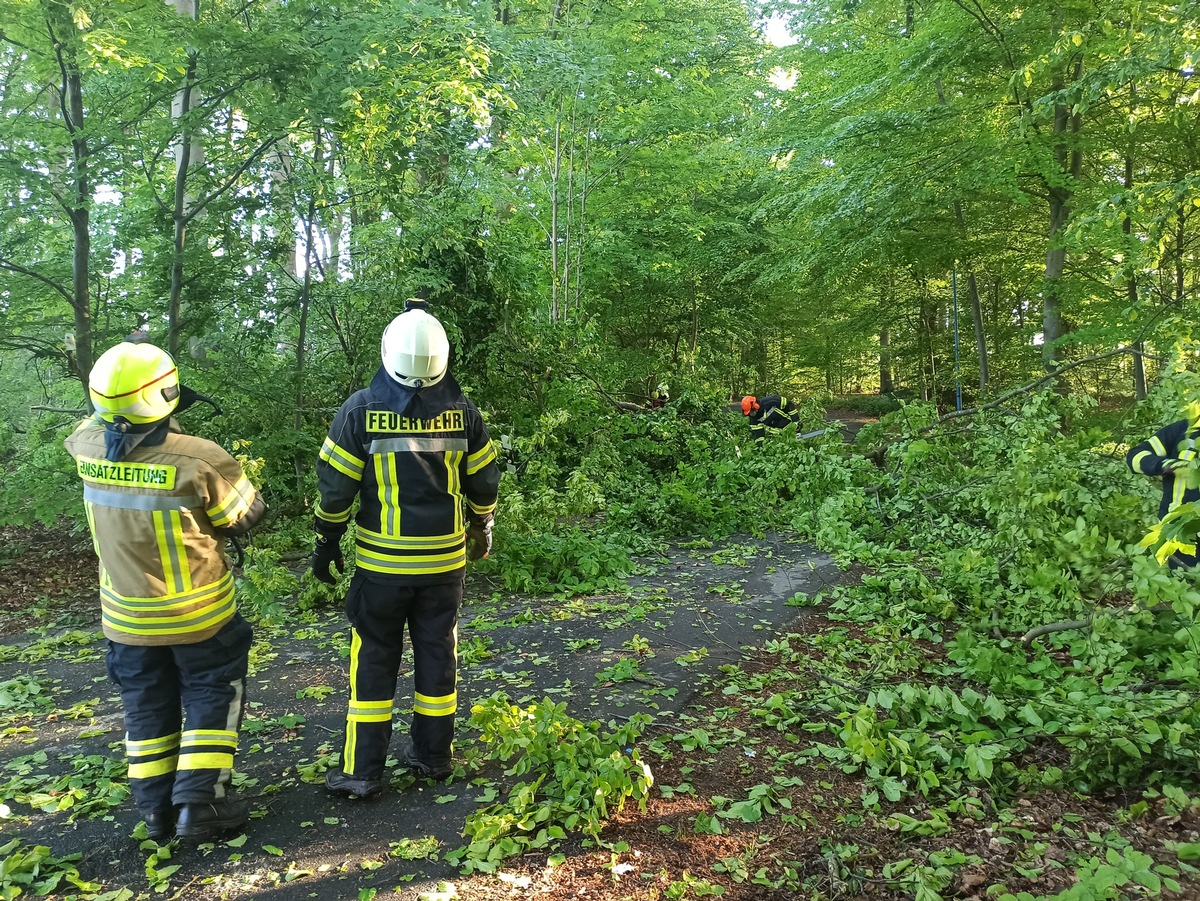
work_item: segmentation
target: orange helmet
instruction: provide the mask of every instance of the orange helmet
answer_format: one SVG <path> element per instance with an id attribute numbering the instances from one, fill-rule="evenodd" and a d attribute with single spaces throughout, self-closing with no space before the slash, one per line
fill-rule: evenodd
<path id="1" fill-rule="evenodd" d="M 743 396 L 741 403 L 741 407 L 744 415 L 749 416 L 752 411 L 757 409 L 760 407 L 755 396 Z"/>

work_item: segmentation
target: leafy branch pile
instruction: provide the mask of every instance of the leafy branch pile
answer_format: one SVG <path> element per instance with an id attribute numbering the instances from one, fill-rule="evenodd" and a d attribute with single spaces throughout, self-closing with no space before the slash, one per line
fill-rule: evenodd
<path id="1" fill-rule="evenodd" d="M 760 447 L 746 446 L 729 423 L 698 423 L 666 415 L 628 420 L 596 435 L 572 473 L 563 509 L 589 518 L 590 532 L 573 520 L 569 528 L 608 543 L 661 541 L 681 526 L 700 538 L 778 528 L 815 542 L 856 572 L 854 581 L 796 604 L 820 606 L 837 625 L 823 634 L 789 635 L 766 645 L 779 664 L 766 674 L 727 668 L 727 689 L 748 700 L 749 714 L 796 745 L 798 758 L 863 778 L 862 807 L 883 817 L 891 804 L 931 805 L 929 818 L 892 813 L 891 828 L 920 835 L 945 835 L 957 821 L 1047 791 L 1099 792 L 1115 787 L 1172 793 L 1195 791 L 1200 750 L 1200 587 L 1189 573 L 1170 572 L 1138 545 L 1153 522 L 1158 483 L 1130 474 L 1124 463 L 1125 434 L 1147 434 L 1176 415 L 1197 386 L 1193 375 L 1181 370 L 1161 383 L 1157 394 L 1120 436 L 1091 424 L 1103 420 L 1089 402 L 1034 393 L 1017 406 L 939 425 L 931 405 L 909 404 L 860 436 L 862 446 L 888 445 L 882 469 L 830 439 L 803 442 L 777 435 Z M 1108 898 L 1129 882 L 1170 888 L 1178 871 L 1118 844 L 1078 864 L 1078 884 Z M 890 882 L 938 895 L 971 858 L 897 868 Z M 509 540 L 538 520 L 516 521 Z M 562 520 L 540 520 L 547 537 Z M 504 575 L 503 554 L 492 563 Z M 1046 637 L 1022 639 L 1042 628 Z"/>

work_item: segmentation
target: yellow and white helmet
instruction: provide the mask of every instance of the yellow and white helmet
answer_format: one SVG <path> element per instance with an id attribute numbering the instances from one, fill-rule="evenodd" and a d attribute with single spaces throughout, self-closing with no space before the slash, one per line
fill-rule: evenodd
<path id="1" fill-rule="evenodd" d="M 178 405 L 180 392 L 177 369 L 170 355 L 152 344 L 124 342 L 109 349 L 96 361 L 89 374 L 89 395 L 98 415 L 106 422 L 113 422 L 118 416 L 134 424 L 152 423 L 169 417 Z"/>
<path id="2" fill-rule="evenodd" d="M 411 309 L 396 317 L 384 331 L 381 342 L 381 357 L 383 365 L 391 378 L 403 385 L 415 388 L 429 387 L 441 381 L 447 370 L 449 354 L 449 343 L 445 332 L 438 319 L 421 309 Z"/>

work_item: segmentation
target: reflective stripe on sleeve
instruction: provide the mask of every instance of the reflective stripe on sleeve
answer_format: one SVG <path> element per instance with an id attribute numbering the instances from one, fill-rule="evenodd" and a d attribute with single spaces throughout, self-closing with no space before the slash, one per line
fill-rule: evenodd
<path id="1" fill-rule="evenodd" d="M 352 504 L 347 505 L 345 510 L 337 513 L 329 512 L 322 507 L 319 499 L 314 507 L 314 513 L 316 517 L 324 521 L 332 523 L 343 523 L 348 522 L 350 516 Z"/>
<path id="2" fill-rule="evenodd" d="M 352 454 L 339 446 L 330 438 L 326 437 L 318 457 L 343 474 L 357 481 L 361 480 L 365 467 L 365 461 Z"/>
<path id="3" fill-rule="evenodd" d="M 486 446 L 468 456 L 467 461 L 467 474 L 472 475 L 478 472 L 496 459 L 496 451 L 493 443 L 489 439 Z"/>
<path id="4" fill-rule="evenodd" d="M 219 528 L 235 523 L 244 516 L 251 506 L 254 500 L 256 492 L 252 484 L 246 476 L 242 475 L 233 487 L 220 502 L 206 511 L 212 525 Z"/>
<path id="5" fill-rule="evenodd" d="M 1164 444 L 1162 442 L 1156 435 L 1147 440 L 1155 454 L 1161 457 L 1166 457 L 1168 454 Z"/>

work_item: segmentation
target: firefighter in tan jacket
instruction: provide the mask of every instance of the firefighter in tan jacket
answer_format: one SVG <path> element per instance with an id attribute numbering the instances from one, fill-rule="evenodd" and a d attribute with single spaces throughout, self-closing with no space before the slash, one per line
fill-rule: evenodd
<path id="1" fill-rule="evenodd" d="M 248 805 L 228 795 L 243 706 L 252 628 L 236 611 L 233 576 L 223 550 L 227 537 L 244 534 L 263 517 L 264 503 L 235 460 L 214 442 L 182 434 L 170 415 L 180 408 L 181 389 L 175 364 L 167 353 L 149 344 L 124 342 L 101 355 L 89 375 L 89 392 L 96 412 L 65 441 L 83 483 L 86 512 L 98 558 L 103 631 L 108 640 L 107 671 L 120 688 L 124 710 L 130 785 L 151 839 L 195 838 L 242 826 L 248 820 Z"/>

